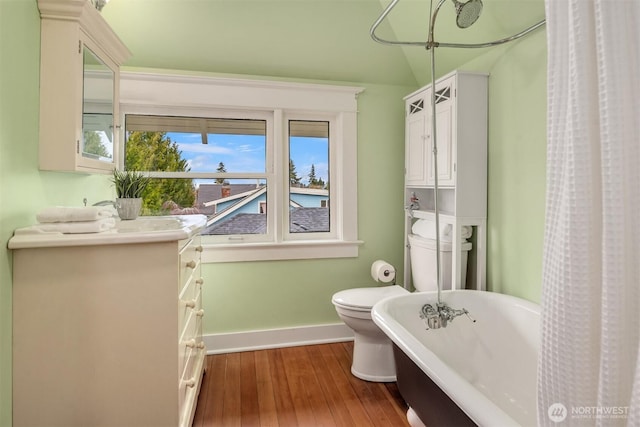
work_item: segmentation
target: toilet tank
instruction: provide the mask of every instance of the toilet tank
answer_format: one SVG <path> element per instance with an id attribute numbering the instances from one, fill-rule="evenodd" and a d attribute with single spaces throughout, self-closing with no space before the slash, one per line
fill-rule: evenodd
<path id="1" fill-rule="evenodd" d="M 437 291 L 436 257 L 436 240 L 413 234 L 409 234 L 408 237 L 410 249 L 411 270 L 414 288 L 418 291 Z M 440 258 L 443 289 L 447 290 L 452 288 L 452 243 L 440 241 Z M 469 242 L 464 242 L 461 246 L 461 283 L 466 283 L 467 258 L 468 252 L 473 245 Z"/>

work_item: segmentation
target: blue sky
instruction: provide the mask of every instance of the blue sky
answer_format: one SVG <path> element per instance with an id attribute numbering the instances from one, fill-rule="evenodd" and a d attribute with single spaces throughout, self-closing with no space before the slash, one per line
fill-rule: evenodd
<path id="1" fill-rule="evenodd" d="M 174 133 L 167 133 L 168 137 L 178 144 L 179 149 L 182 153 L 182 157 L 188 161 L 192 172 L 215 172 L 220 162 L 223 162 L 228 173 L 265 173 L 265 149 L 264 136 L 254 135 L 208 134 L 208 144 L 202 144 L 200 134 Z M 328 140 L 324 138 L 292 137 L 290 151 L 298 176 L 302 178 L 302 183 L 307 183 L 307 177 L 313 164 L 315 168 L 316 177 L 328 182 Z"/>

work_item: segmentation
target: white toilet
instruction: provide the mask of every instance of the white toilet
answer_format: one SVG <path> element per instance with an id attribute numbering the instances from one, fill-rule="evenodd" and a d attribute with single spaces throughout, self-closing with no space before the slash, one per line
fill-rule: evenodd
<path id="1" fill-rule="evenodd" d="M 340 318 L 354 333 L 354 339 L 353 358 L 351 371 L 354 376 L 364 380 L 376 382 L 392 382 L 396 380 L 395 364 L 391 341 L 378 327 L 371 318 L 371 308 L 379 301 L 387 297 L 409 293 L 405 289 L 397 285 L 387 286 L 349 289 L 338 292 L 333 295 L 332 301 Z"/>
<path id="2" fill-rule="evenodd" d="M 371 309 L 378 302 L 385 298 L 408 293 L 407 290 L 397 285 L 348 289 L 333 294 L 332 301 L 340 318 L 354 333 L 354 347 L 351 371 L 354 376 L 364 380 L 376 382 L 392 382 L 396 380 L 395 364 L 391 340 L 376 326 L 371 317 Z M 414 234 L 409 234 L 412 278 L 416 291 L 435 291 L 437 288 L 435 276 L 436 257 L 435 242 L 430 234 L 420 232 L 426 228 L 424 222 L 413 228 Z M 444 288 L 451 288 L 451 245 L 450 241 L 442 243 L 440 249 Z M 467 251 L 471 249 L 471 243 L 465 242 L 462 246 L 462 256 L 461 263 L 463 284 L 466 276 Z M 463 234 L 462 239 L 470 236 L 470 232 Z M 445 235 L 441 230 L 441 236 Z"/>

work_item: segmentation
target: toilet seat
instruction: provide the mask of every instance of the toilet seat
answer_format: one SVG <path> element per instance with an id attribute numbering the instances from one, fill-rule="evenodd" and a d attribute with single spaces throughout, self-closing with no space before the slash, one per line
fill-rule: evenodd
<path id="1" fill-rule="evenodd" d="M 334 305 L 343 307 L 355 311 L 370 312 L 373 306 L 378 302 L 388 297 L 405 294 L 407 290 L 397 285 L 377 287 L 356 288 L 340 291 L 333 295 L 332 300 Z"/>

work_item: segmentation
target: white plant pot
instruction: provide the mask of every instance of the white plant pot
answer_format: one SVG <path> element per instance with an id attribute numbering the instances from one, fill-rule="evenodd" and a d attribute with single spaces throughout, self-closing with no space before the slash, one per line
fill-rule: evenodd
<path id="1" fill-rule="evenodd" d="M 142 204 L 142 198 L 116 198 L 116 205 L 118 213 L 121 220 L 131 220 L 136 219 L 139 215 L 141 210 Z"/>

